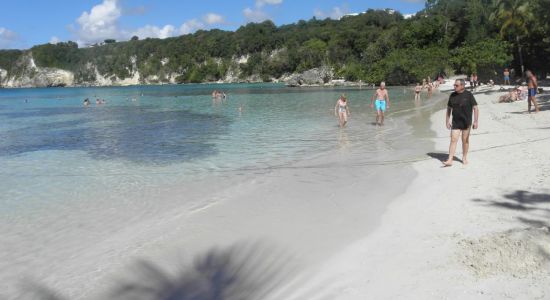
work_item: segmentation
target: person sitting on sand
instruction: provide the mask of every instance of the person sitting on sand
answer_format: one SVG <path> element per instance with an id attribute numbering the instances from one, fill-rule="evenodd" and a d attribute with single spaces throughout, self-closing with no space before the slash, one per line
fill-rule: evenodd
<path id="1" fill-rule="evenodd" d="M 420 99 L 420 94 L 422 89 L 422 85 L 421 87 L 420 83 L 417 83 L 416 87 L 415 88 L 415 101 L 419 101 Z"/>
<path id="2" fill-rule="evenodd" d="M 371 98 L 371 108 L 375 107 L 377 114 L 376 121 L 376 125 L 382 126 L 384 122 L 384 114 L 386 110 L 390 108 L 390 101 L 388 92 L 385 88 L 385 82 L 381 82 L 379 88 L 375 92 Z"/>
<path id="3" fill-rule="evenodd" d="M 338 116 L 339 120 L 339 126 L 341 127 L 345 127 L 347 123 L 348 119 L 348 115 L 350 115 L 351 114 L 349 108 L 345 95 L 341 95 L 337 102 L 336 101 L 335 110 L 335 116 Z"/>
<path id="4" fill-rule="evenodd" d="M 510 89 L 510 91 L 506 94 L 499 97 L 499 103 L 506 103 L 513 102 L 518 100 L 518 94 L 517 89 Z"/>
<path id="5" fill-rule="evenodd" d="M 479 112 L 476 100 L 471 92 L 465 90 L 465 82 L 462 78 L 455 81 L 454 87 L 455 91 L 450 96 L 448 102 L 446 114 L 446 127 L 451 131 L 449 151 L 449 155 L 447 160 L 443 162 L 444 166 L 452 166 L 458 141 L 460 134 L 462 137 L 462 142 L 463 156 L 462 160 L 463 164 L 468 164 L 468 160 L 467 156 L 469 147 L 469 142 L 470 130 L 472 126 L 472 110 L 474 116 L 473 129 L 478 129 L 478 122 Z M 451 114 L 452 116 L 452 123 L 451 120 Z"/>

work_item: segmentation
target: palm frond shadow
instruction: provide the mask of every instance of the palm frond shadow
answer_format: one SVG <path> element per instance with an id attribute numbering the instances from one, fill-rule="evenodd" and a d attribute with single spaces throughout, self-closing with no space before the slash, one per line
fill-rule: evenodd
<path id="1" fill-rule="evenodd" d="M 119 283 L 117 287 L 112 294 L 113 299 L 181 300 L 210 299 L 214 300 L 239 299 L 262 299 L 286 279 L 285 274 L 292 274 L 288 264 L 288 258 L 280 254 L 276 254 L 263 250 L 258 251 L 257 247 L 243 247 L 239 246 L 224 250 L 214 249 L 196 260 L 191 268 L 175 275 L 171 275 L 148 261 L 140 261 L 135 267 L 138 277 L 132 281 Z"/>
<path id="2" fill-rule="evenodd" d="M 472 201 L 481 203 L 488 206 L 510 210 L 514 210 L 518 212 L 517 220 L 526 225 L 537 228 L 546 227 L 550 228 L 550 209 L 545 207 L 550 203 L 550 193 L 537 193 L 521 190 L 516 190 L 516 191 L 504 194 L 502 198 L 495 200 L 475 199 Z"/>

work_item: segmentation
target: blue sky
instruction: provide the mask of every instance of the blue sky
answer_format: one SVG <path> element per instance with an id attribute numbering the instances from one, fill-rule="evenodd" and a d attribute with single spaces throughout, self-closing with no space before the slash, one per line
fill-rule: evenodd
<path id="1" fill-rule="evenodd" d="M 81 46 L 112 38 L 125 41 L 135 34 L 141 38 L 150 37 L 158 37 L 162 38 L 194 32 L 198 29 L 220 28 L 226 30 L 233 30 L 249 22 L 257 22 L 267 19 L 274 21 L 277 25 L 293 23 L 301 19 L 307 20 L 315 16 L 319 18 L 338 18 L 343 14 L 361 12 L 371 8 L 393 8 L 404 14 L 415 13 L 424 7 L 424 0 L 397 0 L 375 1 L 343 0 L 243 0 L 226 1 L 218 0 L 179 0 L 53 0 L 49 1 L 39 0 L 0 0 L 0 48 L 28 48 L 34 45 L 67 40 L 77 41 Z"/>

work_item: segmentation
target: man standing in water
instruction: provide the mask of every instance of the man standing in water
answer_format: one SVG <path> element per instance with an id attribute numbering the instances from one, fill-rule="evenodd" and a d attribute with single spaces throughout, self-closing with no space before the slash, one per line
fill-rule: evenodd
<path id="1" fill-rule="evenodd" d="M 536 97 L 538 86 L 537 80 L 535 75 L 529 70 L 527 70 L 526 73 L 527 78 L 528 82 L 528 113 L 531 113 L 531 105 L 533 104 L 535 107 L 535 112 L 537 113 L 540 111 L 539 106 L 536 100 Z"/>
<path id="2" fill-rule="evenodd" d="M 389 97 L 388 92 L 385 88 L 385 82 L 381 82 L 380 86 L 375 92 L 371 98 L 371 108 L 375 107 L 377 112 L 376 125 L 382 126 L 384 121 L 384 113 L 390 106 L 390 101 Z"/>
<path id="3" fill-rule="evenodd" d="M 478 129 L 478 122 L 479 112 L 476 101 L 471 92 L 465 90 L 465 82 L 462 78 L 455 81 L 454 88 L 456 91 L 452 93 L 449 98 L 446 114 L 446 127 L 451 130 L 451 139 L 449 149 L 449 155 L 447 161 L 442 163 L 447 167 L 452 165 L 459 137 L 462 136 L 462 142 L 463 156 L 462 160 L 463 164 L 468 164 L 468 160 L 467 156 L 469 147 L 469 142 L 470 130 L 472 126 L 472 110 L 474 115 L 473 129 Z M 452 116 L 452 122 L 450 122 L 451 114 Z"/>

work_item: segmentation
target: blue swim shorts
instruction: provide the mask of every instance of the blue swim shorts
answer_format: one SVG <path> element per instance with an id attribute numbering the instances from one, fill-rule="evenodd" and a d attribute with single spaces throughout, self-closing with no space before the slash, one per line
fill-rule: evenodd
<path id="1" fill-rule="evenodd" d="M 510 79 L 510 77 L 508 76 L 504 76 L 504 80 L 507 81 L 511 80 Z"/>
<path id="2" fill-rule="evenodd" d="M 528 91 L 528 95 L 529 97 L 533 97 L 536 96 L 537 92 L 537 89 L 535 88 L 529 88 Z"/>
<path id="3" fill-rule="evenodd" d="M 376 100 L 375 103 L 375 107 L 377 111 L 382 111 L 383 113 L 386 109 L 386 101 L 384 100 Z"/>

